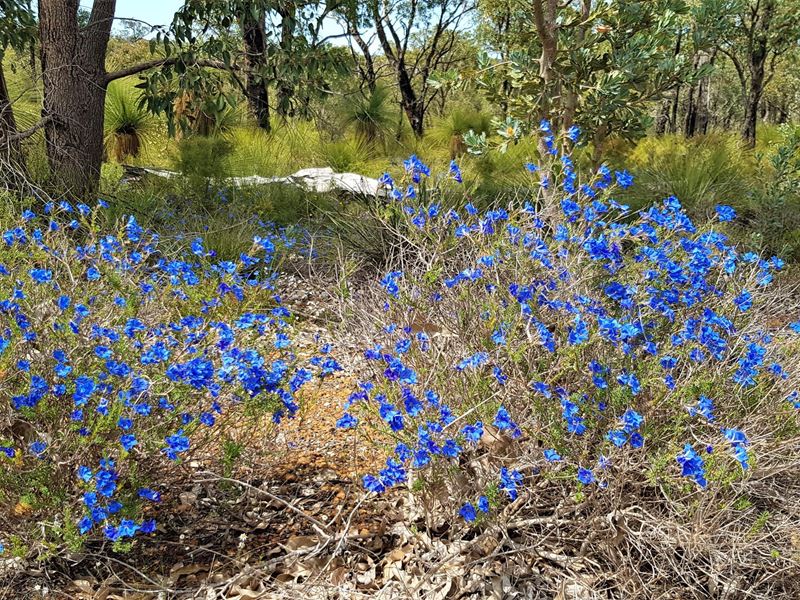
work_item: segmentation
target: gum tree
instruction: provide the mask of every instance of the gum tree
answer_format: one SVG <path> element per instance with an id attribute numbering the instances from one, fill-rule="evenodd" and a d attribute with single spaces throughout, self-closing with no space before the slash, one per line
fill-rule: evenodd
<path id="1" fill-rule="evenodd" d="M 599 157 L 606 139 L 611 133 L 632 139 L 643 135 L 651 120 L 649 113 L 654 100 L 658 100 L 679 81 L 687 80 L 691 75 L 682 55 L 675 52 L 675 34 L 680 20 L 689 8 L 683 0 L 655 0 L 651 2 L 534 0 L 528 4 L 508 0 L 492 0 L 481 15 L 489 31 L 504 31 L 503 26 L 509 34 L 484 37 L 487 53 L 482 60 L 478 81 L 491 100 L 507 106 L 509 120 L 508 135 L 513 136 L 546 118 L 565 130 L 576 122 L 588 133 Z"/>
<path id="2" fill-rule="evenodd" d="M 111 72 L 106 69 L 106 54 L 116 7 L 116 0 L 95 0 L 87 17 L 80 10 L 78 0 L 41 0 L 37 3 L 43 86 L 42 126 L 45 132 L 46 151 L 53 185 L 57 191 L 77 196 L 93 194 L 98 185 L 103 152 L 103 118 L 107 86 L 113 81 L 173 62 L 175 59 L 160 57 Z"/>
<path id="3" fill-rule="evenodd" d="M 6 49 L 10 47 L 20 50 L 30 45 L 35 36 L 35 23 L 26 3 L 16 0 L 11 0 L 0 4 L 0 163 L 9 174 L 14 175 L 24 169 L 20 143 L 22 139 L 32 134 L 36 129 L 19 133 L 13 111 L 12 101 L 9 94 L 2 63 Z M 13 184 L 9 176 L 6 183 Z"/>
<path id="4" fill-rule="evenodd" d="M 781 57 L 797 46 L 800 39 L 800 3 L 796 0 L 730 0 L 725 2 L 716 28 L 717 47 L 733 64 L 740 84 L 744 121 L 742 129 L 742 136 L 749 147 L 754 147 L 760 106 L 765 90 L 775 75 L 777 65 Z"/>
<path id="5" fill-rule="evenodd" d="M 399 0 L 391 3 L 380 0 L 369 0 L 365 2 L 346 2 L 337 10 L 345 22 L 349 36 L 359 47 L 364 57 L 368 74 L 372 59 L 371 51 L 364 41 L 369 32 L 373 31 L 386 61 L 391 65 L 400 96 L 400 103 L 415 135 L 420 138 L 424 132 L 426 114 L 433 100 L 440 92 L 440 88 L 431 84 L 431 77 L 438 71 L 454 68 L 460 60 L 452 54 L 458 45 L 460 30 L 464 28 L 476 7 L 474 0 Z"/>

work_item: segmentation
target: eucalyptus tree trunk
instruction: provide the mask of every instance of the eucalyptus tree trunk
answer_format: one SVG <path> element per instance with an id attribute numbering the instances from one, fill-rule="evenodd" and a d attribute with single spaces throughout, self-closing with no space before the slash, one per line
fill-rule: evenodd
<path id="1" fill-rule="evenodd" d="M 566 132 L 574 123 L 575 116 L 578 106 L 578 93 L 573 89 L 567 89 L 563 91 L 564 102 L 563 113 L 563 128 Z M 592 9 L 592 0 L 581 0 L 580 11 L 581 9 L 581 21 L 576 27 L 575 33 L 577 44 L 582 45 L 585 39 L 589 25 L 589 19 Z"/>
<path id="2" fill-rule="evenodd" d="M 691 85 L 688 96 L 688 103 L 684 123 L 684 136 L 691 137 L 699 133 L 705 133 L 707 126 L 708 117 L 706 108 L 707 100 L 708 76 L 706 76 Z M 694 75 L 707 64 L 713 64 L 715 56 L 711 54 L 702 51 L 697 54 L 694 63 Z"/>
<path id="3" fill-rule="evenodd" d="M 540 118 L 548 119 L 552 116 L 553 108 L 551 99 L 559 96 L 553 85 L 557 74 L 553 71 L 558 51 L 558 32 L 559 24 L 557 19 L 559 4 L 557 0 L 533 0 L 532 4 L 534 25 L 542 48 L 539 63 L 539 72 L 542 82 L 543 90 L 540 108 Z M 557 201 L 556 190 L 554 186 L 549 186 L 541 188 L 542 213 L 550 218 L 557 214 Z M 547 154 L 546 144 L 540 135 L 538 142 L 539 154 L 544 158 Z M 542 176 L 552 181 L 552 173 L 548 167 L 542 166 Z M 595 143 L 595 153 L 600 151 L 601 144 Z"/>
<path id="4" fill-rule="evenodd" d="M 103 151 L 103 131 L 105 96 L 107 86 L 105 64 L 106 51 L 115 9 L 116 0 L 95 0 L 88 24 L 82 28 L 78 22 L 79 0 L 39 0 L 39 24 L 43 86 L 44 90 L 43 117 L 50 117 L 45 126 L 46 152 L 53 182 L 61 192 L 77 196 L 94 193 L 98 187 Z"/>
<path id="5" fill-rule="evenodd" d="M 0 61 L 0 144 L 2 144 L 2 148 L 0 148 L 0 162 L 5 167 L 6 163 L 12 165 L 18 163 L 21 156 L 21 151 L 20 144 L 17 138 L 18 131 L 4 74 L 2 64 Z"/>
<path id="6" fill-rule="evenodd" d="M 28 180 L 28 173 L 21 143 L 22 137 L 18 130 L 1 62 L 0 63 L 0 186 L 6 189 L 18 190 L 22 188 Z"/>
<path id="7" fill-rule="evenodd" d="M 281 35 L 279 43 L 281 48 L 281 52 L 286 56 L 291 56 L 293 51 L 295 31 L 297 21 L 297 17 L 296 13 L 297 9 L 293 2 L 278 5 L 277 11 L 281 18 Z M 284 77 L 277 81 L 277 111 L 284 121 L 289 117 L 293 116 L 294 112 L 292 108 L 292 103 L 295 93 L 294 85 Z"/>
<path id="8" fill-rule="evenodd" d="M 360 34 L 350 18 L 346 19 L 346 31 L 351 40 L 355 42 L 359 49 L 365 65 L 362 67 L 356 55 L 355 50 L 351 48 L 353 52 L 353 59 L 360 71 L 360 84 L 362 91 L 365 84 L 370 93 L 374 93 L 377 88 L 377 74 L 373 57 L 369 45 Z"/>
<path id="9" fill-rule="evenodd" d="M 662 135 L 666 133 L 669 128 L 672 131 L 677 114 L 677 107 L 680 91 L 680 82 L 673 88 L 673 98 L 664 98 L 656 120 L 656 135 Z M 674 53 L 675 59 L 680 55 L 682 44 L 683 31 L 678 31 Z"/>
<path id="10" fill-rule="evenodd" d="M 247 64 L 246 82 L 245 86 L 248 105 L 259 126 L 266 131 L 271 131 L 269 96 L 267 81 L 265 77 L 268 66 L 267 45 L 263 13 L 260 14 L 258 19 L 253 18 L 251 11 L 245 10 L 240 21 L 246 54 Z"/>
<path id="11" fill-rule="evenodd" d="M 415 136 L 421 138 L 424 132 L 424 119 L 425 113 L 423 99 L 418 96 L 412 84 L 404 59 L 397 60 L 396 71 L 399 90 L 401 94 L 401 105 L 409 121 L 412 130 Z"/>
<path id="12" fill-rule="evenodd" d="M 742 134 L 747 147 L 751 148 L 755 147 L 759 105 L 764 91 L 766 75 L 766 66 L 768 55 L 768 36 L 776 8 L 776 0 L 764 0 L 763 11 L 759 16 L 757 22 L 753 23 L 753 39 L 749 59 L 750 80 L 745 101 L 745 116 Z"/>

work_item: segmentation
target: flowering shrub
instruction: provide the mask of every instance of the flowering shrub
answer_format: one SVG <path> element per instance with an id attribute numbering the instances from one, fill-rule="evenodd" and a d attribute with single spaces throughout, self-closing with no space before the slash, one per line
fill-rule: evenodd
<path id="1" fill-rule="evenodd" d="M 40 212 L 25 210 L 20 220 L 2 228 L 2 259 L 0 265 L 0 499 L 6 506 L 16 506 L 16 543 L 34 539 L 25 523 L 44 522 L 42 541 L 79 543 L 80 536 L 99 535 L 116 542 L 155 530 L 155 521 L 148 517 L 148 504 L 159 502 L 169 483 L 170 465 L 212 452 L 220 430 L 241 403 L 274 413 L 275 421 L 298 410 L 295 394 L 312 376 L 317 364 L 326 373 L 339 367 L 333 360 L 316 357 L 305 367 L 293 353 L 289 326 L 290 314 L 274 293 L 276 238 L 268 230 L 255 238 L 250 252 L 233 261 L 217 260 L 197 238 L 181 253 L 164 252 L 158 236 L 143 229 L 130 217 L 117 233 L 101 227 L 103 202 L 94 208 L 62 202 L 46 204 Z M 0 544 L 10 545 L 12 530 L 0 531 Z"/>
<path id="2" fill-rule="evenodd" d="M 460 181 L 459 166 L 452 162 L 447 185 L 428 181 L 429 169 L 415 157 L 407 161 L 404 181 L 383 177 L 407 218 L 401 226 L 405 249 L 380 283 L 383 295 L 367 316 L 383 315 L 364 352 L 370 369 L 346 404 L 339 428 L 376 430 L 389 451 L 384 470 L 364 476 L 364 487 L 375 494 L 405 483 L 447 507 L 443 520 L 458 512 L 468 523 L 498 510 L 545 481 L 573 482 L 569 487 L 579 500 L 596 488 L 621 489 L 630 484 L 653 487 L 672 497 L 733 485 L 764 462 L 775 460 L 773 448 L 782 447 L 781 465 L 797 460 L 797 322 L 787 327 L 772 322 L 781 302 L 768 288 L 784 263 L 731 247 L 724 232 L 725 223 L 737 218 L 732 208 L 719 204 L 715 221 L 700 225 L 691 221 L 674 196 L 636 214 L 613 199 L 614 189 L 632 186 L 632 175 L 602 167 L 584 179 L 567 151 L 579 138 L 575 127 L 559 139 L 543 121 L 544 162 L 525 166 L 541 186 L 540 198 L 507 209 L 499 207 L 480 213 L 467 200 L 459 210 L 443 208 L 449 190 Z"/>

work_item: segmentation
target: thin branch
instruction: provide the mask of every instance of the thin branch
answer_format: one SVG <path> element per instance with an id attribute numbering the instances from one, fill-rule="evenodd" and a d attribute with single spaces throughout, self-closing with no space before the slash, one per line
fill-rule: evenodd
<path id="1" fill-rule="evenodd" d="M 273 494 L 265 489 L 251 485 L 246 482 L 236 479 L 220 476 L 210 471 L 202 471 L 199 475 L 207 475 L 213 477 L 213 479 L 198 479 L 198 483 L 222 481 L 239 485 L 265 496 L 271 500 L 281 504 L 291 511 L 309 521 L 312 527 L 322 536 L 329 539 L 333 537 L 328 533 L 329 527 L 312 516 L 299 509 L 293 504 L 282 498 Z"/>
<path id="2" fill-rule="evenodd" d="M 25 131 L 19 132 L 4 139 L 5 142 L 17 142 L 29 138 L 46 125 L 53 119 L 50 115 L 44 117 L 35 125 Z"/>
<path id="3" fill-rule="evenodd" d="M 170 58 L 157 59 L 141 63 L 115 71 L 106 74 L 104 81 L 106 85 L 116 80 L 130 76 L 155 68 L 173 65 L 179 62 L 177 58 L 172 57 Z M 201 59 L 194 62 L 195 66 L 207 67 L 226 70 L 233 69 L 228 67 L 221 61 Z"/>
<path id="4" fill-rule="evenodd" d="M 722 44 L 717 48 L 730 59 L 734 66 L 740 80 L 743 97 L 746 96 L 747 81 L 745 72 L 743 67 L 737 56 L 732 51 L 727 49 Z"/>

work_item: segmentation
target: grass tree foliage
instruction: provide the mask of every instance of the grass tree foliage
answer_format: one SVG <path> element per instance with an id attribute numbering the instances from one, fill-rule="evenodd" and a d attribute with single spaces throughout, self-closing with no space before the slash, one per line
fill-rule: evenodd
<path id="1" fill-rule="evenodd" d="M 105 131 L 105 144 L 107 157 L 121 163 L 127 159 L 137 158 L 149 140 L 153 131 L 155 123 L 153 117 L 142 105 L 137 95 L 119 85 L 112 84 L 107 91 L 104 123 Z"/>

